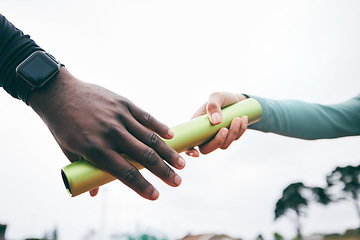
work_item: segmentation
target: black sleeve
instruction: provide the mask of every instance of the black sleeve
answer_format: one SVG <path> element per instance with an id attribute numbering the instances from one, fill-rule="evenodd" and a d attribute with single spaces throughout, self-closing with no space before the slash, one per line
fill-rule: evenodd
<path id="1" fill-rule="evenodd" d="M 15 70 L 18 65 L 29 56 L 36 51 L 42 50 L 30 37 L 29 35 L 24 35 L 22 31 L 18 29 L 11 23 L 2 15 L 0 13 L 0 86 L 4 88 L 9 94 L 15 98 L 20 99 L 27 103 L 28 97 L 31 91 L 29 86 L 23 81 L 17 78 Z"/>

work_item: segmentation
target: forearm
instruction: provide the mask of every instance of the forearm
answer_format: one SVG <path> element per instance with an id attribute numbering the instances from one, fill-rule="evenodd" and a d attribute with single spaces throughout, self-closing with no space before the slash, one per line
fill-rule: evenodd
<path id="1" fill-rule="evenodd" d="M 358 96 L 344 103 L 333 105 L 324 105 L 308 103 L 294 100 L 284 100 L 280 101 L 261 98 L 260 97 L 252 96 L 258 100 L 262 106 L 263 110 L 263 114 L 262 118 L 259 122 L 249 126 L 249 128 L 266 132 L 270 132 L 286 136 L 304 139 L 313 139 L 334 138 L 348 136 L 360 135 L 360 94 Z"/>
<path id="2" fill-rule="evenodd" d="M 18 65 L 30 55 L 35 51 L 42 50 L 28 35 L 24 35 L 23 32 L 18 29 L 12 24 L 3 16 L 0 13 L 0 86 L 4 88 L 10 95 L 14 97 L 22 100 L 27 103 L 28 97 L 30 93 L 30 89 L 26 86 L 24 82 L 17 78 L 15 70 Z"/>

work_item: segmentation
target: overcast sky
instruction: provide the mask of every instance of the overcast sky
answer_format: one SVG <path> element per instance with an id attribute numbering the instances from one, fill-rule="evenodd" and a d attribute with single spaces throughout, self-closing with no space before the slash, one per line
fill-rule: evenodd
<path id="1" fill-rule="evenodd" d="M 1 13 L 60 61 L 79 79 L 101 85 L 128 98 L 166 124 L 173 126 L 188 120 L 196 109 L 207 100 L 208 95 L 214 91 L 242 92 L 275 99 L 296 99 L 324 104 L 340 103 L 358 94 L 360 85 L 360 1 L 265 1 L 197 1 L 148 0 L 124 1 L 64 0 L 59 2 L 40 0 L 1 0 Z M 97 198 L 91 198 L 86 194 L 73 198 L 69 197 L 62 182 L 60 170 L 68 161 L 39 117 L 28 107 L 20 101 L 13 99 L 2 90 L 0 94 L 1 109 L 0 140 L 0 223 L 8 224 L 7 238 L 16 240 L 28 237 L 43 237 L 44 233 L 57 226 L 60 240 L 73 240 L 84 239 L 92 229 L 103 239 L 113 234 L 149 232 L 157 236 L 180 238 L 188 234 L 219 233 L 251 240 L 261 233 L 269 240 L 275 230 L 289 238 L 295 235 L 294 225 L 285 217 L 274 222 L 274 207 L 283 190 L 290 182 L 301 181 L 311 186 L 325 184 L 325 176 L 337 166 L 355 165 L 360 163 L 360 137 L 352 137 L 330 140 L 308 141 L 294 139 L 248 130 L 242 138 L 225 151 L 221 151 L 196 159 L 186 157 L 187 167 L 179 172 L 183 179 L 182 185 L 176 189 L 168 186 L 145 170 L 140 171 L 160 190 L 160 199 L 154 202 L 143 199 L 118 181 L 102 187 Z M 304 228 L 305 234 L 341 231 L 359 226 L 353 203 L 343 202 L 324 207 L 315 204 L 310 206 Z"/>

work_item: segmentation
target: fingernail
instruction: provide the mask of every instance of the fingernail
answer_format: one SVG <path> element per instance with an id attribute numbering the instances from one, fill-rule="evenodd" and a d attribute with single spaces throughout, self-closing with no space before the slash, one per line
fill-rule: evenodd
<path id="1" fill-rule="evenodd" d="M 180 156 L 179 156 L 177 165 L 179 166 L 177 167 L 183 168 L 184 167 L 186 163 L 184 159 L 185 158 L 183 158 Z M 191 152 L 190 155 L 192 154 Z"/>
<path id="2" fill-rule="evenodd" d="M 235 123 L 237 128 L 239 128 L 241 125 L 241 119 L 240 118 L 236 118 L 236 122 Z"/>
<path id="3" fill-rule="evenodd" d="M 191 157 L 195 157 L 195 154 L 191 151 L 187 151 L 186 154 Z"/>
<path id="4" fill-rule="evenodd" d="M 178 175 L 176 175 L 174 179 L 174 183 L 177 187 L 178 186 L 181 184 L 182 180 L 182 178 Z"/>
<path id="5" fill-rule="evenodd" d="M 167 135 L 168 133 L 168 136 L 172 138 L 174 136 L 174 132 L 170 129 L 169 128 Z"/>
<path id="6" fill-rule="evenodd" d="M 217 112 L 216 112 L 211 115 L 212 121 L 212 122 L 216 124 L 216 123 L 220 123 L 221 121 L 221 117 L 219 113 Z"/>
<path id="7" fill-rule="evenodd" d="M 227 130 L 228 129 L 224 128 L 220 131 L 223 131 L 221 133 L 223 137 L 226 137 L 227 135 Z"/>
<path id="8" fill-rule="evenodd" d="M 153 193 L 152 193 L 150 198 L 152 199 L 150 200 L 155 200 L 159 197 L 159 193 L 158 190 L 154 189 Z"/>
<path id="9" fill-rule="evenodd" d="M 243 116 L 244 120 L 244 122 L 245 120 L 247 124 L 248 122 L 248 116 Z"/>

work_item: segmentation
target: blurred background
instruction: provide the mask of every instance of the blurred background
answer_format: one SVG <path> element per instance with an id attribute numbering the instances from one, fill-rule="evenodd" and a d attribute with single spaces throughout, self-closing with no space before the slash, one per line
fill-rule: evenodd
<path id="1" fill-rule="evenodd" d="M 225 91 L 251 94 L 274 99 L 296 99 L 324 104 L 340 103 L 358 94 L 360 87 L 360 2 L 327 0 L 277 1 L 151 0 L 118 1 L 108 0 L 47 1 L 43 0 L 1 0 L 1 14 L 64 64 L 79 79 L 101 85 L 128 98 L 166 124 L 173 126 L 188 120 L 213 91 Z M 226 151 L 218 150 L 212 154 L 195 159 L 186 156 L 187 166 L 179 172 L 183 179 L 182 186 L 171 188 L 144 169 L 140 172 L 161 192 L 159 200 L 152 202 L 142 198 L 119 182 L 115 181 L 101 188 L 98 197 L 92 198 L 87 194 L 72 198 L 67 195 L 59 170 L 69 163 L 41 119 L 23 102 L 13 99 L 1 89 L 0 160 L 0 224 L 7 225 L 5 238 L 14 240 L 46 237 L 64 240 L 99 239 L 118 239 L 127 235 L 138 236 L 145 233 L 161 238 L 180 239 L 189 234 L 225 234 L 234 238 L 255 239 L 261 234 L 264 239 L 272 239 L 275 231 L 289 240 L 297 234 L 293 221 L 283 216 L 274 222 L 274 208 L 285 187 L 294 182 L 301 182 L 310 186 L 326 186 L 326 176 L 337 166 L 360 165 L 360 137 L 352 137 L 330 140 L 305 141 L 249 130 Z M 303 223 L 303 234 L 343 232 L 347 229 L 359 227 L 359 222 L 353 203 L 348 200 L 326 206 L 314 203 L 309 205 Z"/>

